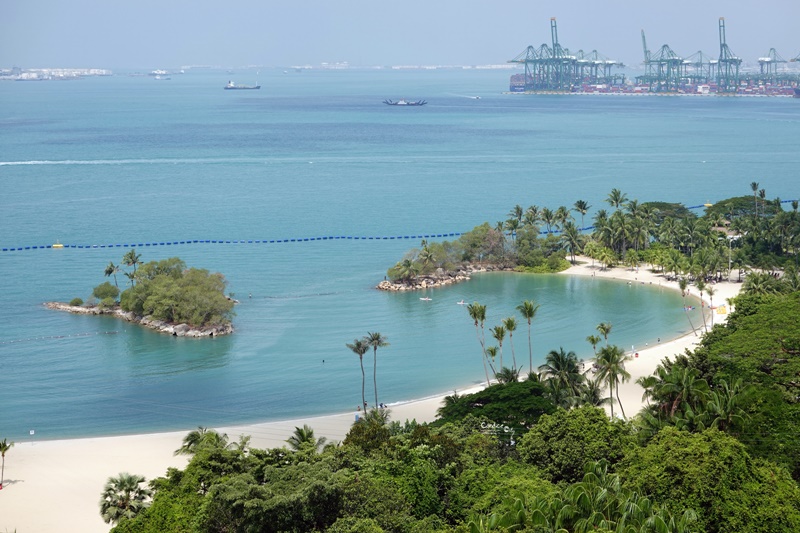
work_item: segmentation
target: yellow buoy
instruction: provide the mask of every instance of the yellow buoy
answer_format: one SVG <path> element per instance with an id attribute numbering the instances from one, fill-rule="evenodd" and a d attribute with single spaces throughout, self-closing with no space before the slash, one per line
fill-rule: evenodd
<path id="1" fill-rule="evenodd" d="M 52 245 L 52 248 L 57 249 L 63 249 L 64 247 L 64 245 L 62 244 L 57 240 L 55 244 Z"/>

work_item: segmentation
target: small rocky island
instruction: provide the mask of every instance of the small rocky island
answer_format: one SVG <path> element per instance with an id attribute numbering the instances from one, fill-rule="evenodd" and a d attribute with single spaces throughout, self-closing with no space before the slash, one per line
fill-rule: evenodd
<path id="1" fill-rule="evenodd" d="M 441 287 L 458 283 L 470 280 L 473 273 L 500 271 L 513 271 L 513 268 L 494 265 L 479 266 L 477 265 L 466 265 L 454 271 L 445 271 L 440 268 L 430 275 L 417 275 L 412 277 L 381 281 L 375 288 L 386 291 L 411 291 L 428 289 Z"/>
<path id="2" fill-rule="evenodd" d="M 184 262 L 177 257 L 143 264 L 133 249 L 123 256 L 123 265 L 132 267 L 132 271 L 122 271 L 120 266 L 109 263 L 105 270 L 105 277 L 113 277 L 114 285 L 107 281 L 94 288 L 89 302 L 85 303 L 81 298 L 74 298 L 69 303 L 57 302 L 48 302 L 43 305 L 49 309 L 81 314 L 111 316 L 177 337 L 211 337 L 230 334 L 235 332 L 231 321 L 235 300 L 223 292 L 227 283 L 221 274 L 194 268 L 187 268 Z M 130 287 L 120 293 L 117 276 L 120 272 L 128 278 Z"/>

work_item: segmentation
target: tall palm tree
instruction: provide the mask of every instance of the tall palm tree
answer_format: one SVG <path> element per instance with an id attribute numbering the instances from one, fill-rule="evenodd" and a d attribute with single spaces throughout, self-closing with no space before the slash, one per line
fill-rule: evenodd
<path id="1" fill-rule="evenodd" d="M 486 358 L 492 371 L 493 375 L 496 380 L 498 372 L 495 367 L 494 362 L 498 354 L 498 348 L 495 346 L 487 346 L 486 349 Z"/>
<path id="2" fill-rule="evenodd" d="M 688 320 L 692 329 L 693 333 L 697 336 L 697 334 L 690 317 L 688 311 L 686 304 L 686 297 L 688 285 L 688 281 L 685 277 L 681 277 L 678 281 L 682 296 L 683 300 L 683 307 Z"/>
<path id="3" fill-rule="evenodd" d="M 574 210 L 580 214 L 582 218 L 581 219 L 581 233 L 585 228 L 584 219 L 585 215 L 591 207 L 586 201 L 582 200 L 577 200 L 574 205 Z"/>
<path id="4" fill-rule="evenodd" d="M 619 397 L 618 387 L 620 383 L 624 383 L 631 378 L 631 374 L 625 370 L 625 362 L 631 358 L 625 355 L 624 351 L 616 345 L 602 347 L 596 361 L 598 368 L 597 378 L 607 383 L 609 387 L 609 398 L 612 398 L 616 388 L 616 397 L 624 419 L 626 416 Z M 611 401 L 611 416 L 614 417 L 613 408 L 613 399 Z"/>
<path id="5" fill-rule="evenodd" d="M 113 262 L 109 262 L 109 264 L 105 269 L 104 273 L 105 277 L 113 276 L 115 281 L 115 285 L 118 289 L 117 277 L 116 274 L 120 271 L 119 266 L 114 264 Z"/>
<path id="6" fill-rule="evenodd" d="M 140 485 L 145 482 L 145 477 L 121 472 L 117 477 L 110 477 L 105 485 L 100 502 L 100 513 L 105 523 L 118 523 L 121 518 L 133 518 L 148 505 L 147 500 L 152 494 L 151 490 Z"/>
<path id="7" fill-rule="evenodd" d="M 608 336 L 612 329 L 612 324 L 609 322 L 602 322 L 596 326 L 597 331 L 602 335 L 604 339 L 607 347 L 608 345 Z"/>
<path id="8" fill-rule="evenodd" d="M 533 372 L 532 359 L 531 327 L 532 321 L 535 317 L 540 306 L 533 300 L 525 300 L 516 308 L 527 322 L 528 326 L 529 361 L 529 371 Z"/>
<path id="9" fill-rule="evenodd" d="M 502 321 L 502 323 L 508 333 L 509 337 L 509 342 L 511 346 L 512 354 L 512 359 L 513 369 L 516 370 L 518 369 L 516 362 L 515 356 L 515 352 L 513 342 L 513 333 L 517 327 L 517 320 L 513 317 L 508 317 Z"/>
<path id="10" fill-rule="evenodd" d="M 302 449 L 311 449 L 315 452 L 319 452 L 325 445 L 328 440 L 324 437 L 316 438 L 313 429 L 309 426 L 304 424 L 302 428 L 296 427 L 292 435 L 286 441 L 292 450 L 299 451 Z"/>
<path id="11" fill-rule="evenodd" d="M 490 381 L 486 361 L 486 351 L 485 342 L 482 333 L 486 316 L 486 306 L 478 303 L 479 302 L 475 302 L 466 306 L 470 317 L 474 322 L 476 329 L 476 334 L 482 349 L 482 358 L 488 386 L 490 385 Z"/>
<path id="12" fill-rule="evenodd" d="M 375 407 L 379 406 L 378 400 L 377 377 L 376 379 L 377 371 L 377 349 L 380 347 L 384 347 L 389 346 L 389 344 L 386 337 L 382 336 L 380 332 L 368 332 L 367 336 L 364 339 L 367 344 L 373 348 L 374 362 L 374 369 L 373 376 L 375 396 Z"/>
<path id="13" fill-rule="evenodd" d="M 505 327 L 502 325 L 498 325 L 491 329 L 490 332 L 492 336 L 498 343 L 499 348 L 500 362 L 499 366 L 502 371 L 503 366 L 503 356 L 502 347 L 504 339 L 505 339 L 506 331 Z"/>
<path id="14" fill-rule="evenodd" d="M 508 214 L 510 218 L 515 219 L 519 222 L 521 222 L 524 214 L 524 211 L 521 205 L 517 204 L 512 209 Z"/>
<path id="15" fill-rule="evenodd" d="M 135 249 L 130 249 L 123 257 L 123 263 L 127 266 L 132 266 L 135 275 L 137 265 L 142 263 L 141 258 L 141 254 L 136 254 Z"/>
<path id="16" fill-rule="evenodd" d="M 579 231 L 571 221 L 567 221 L 564 225 L 562 234 L 560 240 L 562 247 L 570 253 L 570 257 L 572 264 L 575 264 L 575 255 L 581 251 L 581 236 Z"/>
<path id="17" fill-rule="evenodd" d="M 10 448 L 14 446 L 14 442 L 8 442 L 5 437 L 0 443 L 0 455 L 2 458 L 2 465 L 0 468 L 0 490 L 3 486 L 4 474 L 4 462 L 6 453 L 10 450 Z"/>
<path id="18" fill-rule="evenodd" d="M 714 316 L 713 297 L 716 291 L 711 285 L 706 288 L 706 293 L 709 298 L 709 306 L 711 318 L 711 327 L 713 330 L 714 322 Z"/>
<path id="19" fill-rule="evenodd" d="M 751 182 L 750 186 L 753 193 L 754 199 L 754 208 L 755 218 L 759 217 L 758 216 L 758 209 L 757 196 L 759 185 L 759 183 L 754 181 L 755 182 Z"/>
<path id="20" fill-rule="evenodd" d="M 538 369 L 544 376 L 554 380 L 559 388 L 569 391 L 571 396 L 577 396 L 580 384 L 583 380 L 576 354 L 572 351 L 567 352 L 561 347 L 558 351 L 552 350 L 547 354 L 545 364 L 539 366 Z"/>
<path id="21" fill-rule="evenodd" d="M 698 290 L 700 298 L 701 304 L 701 314 L 703 321 L 704 331 L 706 332 L 708 331 L 706 323 L 703 300 L 703 295 L 706 289 L 706 283 L 702 278 L 698 278 L 695 284 Z"/>
<path id="22" fill-rule="evenodd" d="M 354 353 L 359 356 L 360 365 L 362 374 L 362 401 L 361 406 L 366 406 L 365 395 L 365 376 L 363 364 L 363 357 L 369 348 L 369 344 L 363 339 L 355 339 L 352 344 L 346 344 L 347 347 Z"/>

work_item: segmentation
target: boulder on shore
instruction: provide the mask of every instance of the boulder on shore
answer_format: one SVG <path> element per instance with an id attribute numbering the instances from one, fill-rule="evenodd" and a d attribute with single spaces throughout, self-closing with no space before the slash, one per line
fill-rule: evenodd
<path id="1" fill-rule="evenodd" d="M 107 315 L 147 327 L 156 331 L 178 337 L 211 337 L 232 334 L 234 330 L 232 323 L 196 328 L 186 324 L 174 324 L 154 319 L 149 316 L 138 316 L 131 312 L 125 311 L 118 307 L 82 306 L 74 306 L 60 302 L 47 302 L 43 305 L 49 309 L 68 312 L 76 314 Z"/>

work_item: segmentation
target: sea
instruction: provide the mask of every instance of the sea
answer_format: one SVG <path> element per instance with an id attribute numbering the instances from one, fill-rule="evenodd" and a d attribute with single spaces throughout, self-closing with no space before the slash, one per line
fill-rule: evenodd
<path id="1" fill-rule="evenodd" d="M 593 353 L 586 339 L 600 322 L 612 322 L 610 341 L 630 351 L 689 331 L 680 295 L 659 286 L 560 275 L 482 274 L 465 283 L 419 293 L 386 293 L 375 289 L 390 267 L 423 241 L 450 240 L 482 223 L 506 220 L 514 205 L 556 208 L 584 200 L 591 204 L 586 226 L 614 187 L 640 201 L 667 201 L 696 206 L 750 193 L 755 180 L 770 198 L 796 199 L 800 100 L 780 98 L 508 94 L 509 70 L 473 69 L 385 69 L 235 70 L 193 69 L 162 79 L 125 73 L 70 81 L 0 82 L 0 437 L 18 441 L 156 432 L 290 419 L 351 411 L 361 402 L 362 375 L 357 356 L 345 346 L 370 332 L 380 332 L 390 343 L 376 352 L 379 401 L 388 405 L 460 390 L 485 380 L 476 330 L 461 301 L 487 304 L 487 329 L 514 315 L 520 325 L 503 346 L 505 366 L 514 358 L 524 372 L 543 363 L 547 351 L 563 348 L 587 360 Z M 47 310 L 42 302 L 89 298 L 93 287 L 108 280 L 103 269 L 134 248 L 144 262 L 178 256 L 191 266 L 224 274 L 236 304 L 235 334 L 211 339 L 175 338 L 106 317 L 81 316 Z M 528 352 L 528 326 L 514 308 L 528 298 L 541 304 L 531 329 L 532 355 Z M 374 404 L 373 353 L 364 356 L 367 401 Z M 427 100 L 426 106 L 404 108 L 382 104 L 387 99 Z M 263 87 L 252 91 L 223 91 L 227 81 Z"/>

